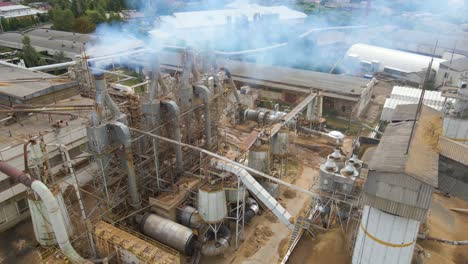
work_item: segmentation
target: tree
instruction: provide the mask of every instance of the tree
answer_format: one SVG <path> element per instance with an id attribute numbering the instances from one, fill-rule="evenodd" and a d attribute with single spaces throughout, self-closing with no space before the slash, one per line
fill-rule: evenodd
<path id="1" fill-rule="evenodd" d="M 57 9 L 52 12 L 53 28 L 53 29 L 65 31 L 72 31 L 74 25 L 75 19 L 71 10 L 67 9 L 68 10 Z"/>
<path id="2" fill-rule="evenodd" d="M 31 44 L 30 38 L 26 35 L 25 35 L 22 40 L 23 46 L 22 50 L 19 54 L 19 56 L 25 63 L 27 67 L 33 67 L 37 66 L 45 64 L 44 63 L 44 62 L 40 56 L 40 55 L 34 48 Z"/>
<path id="3" fill-rule="evenodd" d="M 84 16 L 77 19 L 75 21 L 73 28 L 76 32 L 83 33 L 90 33 L 96 30 L 96 25 L 91 21 L 89 17 Z"/>
<path id="4" fill-rule="evenodd" d="M 87 10 L 86 12 L 86 16 L 95 24 L 97 25 L 98 24 L 105 22 L 106 18 L 105 15 L 97 10 Z"/>
<path id="5" fill-rule="evenodd" d="M 63 51 L 59 51 L 61 52 L 55 52 L 53 56 L 54 61 L 57 63 L 59 63 L 66 62 L 67 60 Z"/>
<path id="6" fill-rule="evenodd" d="M 0 17 L 1 28 L 2 26 L 3 31 L 9 31 L 10 29 L 10 25 L 8 19 L 6 19 L 2 17 L 1 19 Z"/>

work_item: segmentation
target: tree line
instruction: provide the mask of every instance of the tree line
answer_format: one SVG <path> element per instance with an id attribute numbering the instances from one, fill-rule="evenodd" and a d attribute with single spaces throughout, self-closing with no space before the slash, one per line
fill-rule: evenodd
<path id="1" fill-rule="evenodd" d="M 103 23 L 116 23 L 121 21 L 120 11 L 126 8 L 125 0 L 71 0 L 73 1 L 65 0 L 51 0 L 50 3 L 54 8 L 49 13 L 53 23 L 53 29 L 65 31 L 71 31 L 81 33 L 89 33 L 93 32 L 98 24 Z"/>

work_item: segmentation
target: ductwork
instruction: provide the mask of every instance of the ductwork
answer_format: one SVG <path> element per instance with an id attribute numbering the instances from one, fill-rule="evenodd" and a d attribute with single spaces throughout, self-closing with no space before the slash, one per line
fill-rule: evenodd
<path id="1" fill-rule="evenodd" d="M 97 113 L 99 121 L 102 121 L 103 115 L 104 105 L 110 109 L 112 116 L 112 120 L 123 120 L 125 117 L 120 111 L 118 107 L 112 99 L 107 91 L 105 79 L 103 73 L 96 73 L 94 74 L 96 94 Z"/>
<path id="2" fill-rule="evenodd" d="M 228 80 L 234 95 L 235 95 L 236 101 L 238 105 L 241 105 L 241 100 L 237 90 L 237 88 L 233 80 L 232 75 L 229 70 L 225 68 L 221 68 L 221 70 L 225 72 L 225 73 L 228 78 Z"/>
<path id="3" fill-rule="evenodd" d="M 124 124 L 120 122 L 113 122 L 108 124 L 110 130 L 113 135 L 113 140 L 122 145 L 124 152 L 122 160 L 127 170 L 128 180 L 128 188 L 130 196 L 130 204 L 134 209 L 138 209 L 141 205 L 141 201 L 138 189 L 136 176 L 134 164 L 133 155 L 131 149 L 131 136 L 129 128 Z"/>
<path id="4" fill-rule="evenodd" d="M 78 263 L 92 263 L 79 255 L 70 243 L 67 231 L 59 205 L 52 193 L 45 184 L 38 180 L 32 179 L 28 174 L 24 173 L 2 161 L 0 161 L 0 171 L 19 182 L 32 189 L 41 199 L 47 209 L 48 216 L 56 238 L 56 240 L 63 254 L 72 261 Z"/>
<path id="5" fill-rule="evenodd" d="M 258 204 L 253 198 L 250 197 L 246 199 L 246 203 L 247 207 L 245 210 L 244 216 L 244 220 L 247 224 L 248 223 L 259 213 L 260 209 L 260 208 Z"/>
<path id="6" fill-rule="evenodd" d="M 181 141 L 180 129 L 179 125 L 180 121 L 180 110 L 176 102 L 174 101 L 162 101 L 161 103 L 165 106 L 170 116 L 168 119 L 171 120 L 173 139 L 174 140 L 180 143 Z M 180 144 L 173 144 L 176 157 L 176 168 L 177 172 L 182 172 L 183 170 L 182 148 Z"/>
<path id="7" fill-rule="evenodd" d="M 201 85 L 197 85 L 196 87 L 195 85 L 195 92 L 198 97 L 202 98 L 205 106 L 204 108 L 205 110 L 204 117 L 205 115 L 205 129 L 206 145 L 207 147 L 211 146 L 212 141 L 211 136 L 211 126 L 210 105 L 211 94 L 210 90 L 205 86 Z"/>
<path id="8" fill-rule="evenodd" d="M 217 239 L 213 239 L 206 242 L 203 246 L 201 251 L 202 255 L 209 256 L 217 256 L 223 254 L 229 247 L 229 242 L 231 237 L 231 233 L 230 229 L 226 226 L 222 224 L 216 234 Z"/>

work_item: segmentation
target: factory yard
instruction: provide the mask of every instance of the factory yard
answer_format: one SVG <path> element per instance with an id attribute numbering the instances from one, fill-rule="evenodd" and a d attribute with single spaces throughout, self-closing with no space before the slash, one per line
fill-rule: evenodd
<path id="1" fill-rule="evenodd" d="M 390 1 L 353 0 L 301 1 L 222 1 L 70 0 L 19 5 L 0 1 L 0 263 L 29 264 L 340 264 L 468 264 L 468 41 L 468 1 Z"/>

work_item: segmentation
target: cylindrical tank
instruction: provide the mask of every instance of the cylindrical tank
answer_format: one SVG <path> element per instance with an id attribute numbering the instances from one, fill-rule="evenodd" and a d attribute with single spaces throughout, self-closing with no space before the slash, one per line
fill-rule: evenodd
<path id="1" fill-rule="evenodd" d="M 42 200 L 36 200 L 32 197 L 28 199 L 31 216 L 34 231 L 36 239 L 40 244 L 44 246 L 48 246 L 57 244 L 53 229 L 50 223 L 49 214 L 48 216 L 47 210 Z M 67 227 L 67 231 L 70 237 L 73 234 L 73 230 L 65 203 L 62 194 L 59 192 L 53 192 L 56 199 L 60 208 L 65 225 Z"/>
<path id="2" fill-rule="evenodd" d="M 274 135 L 271 142 L 271 146 L 272 154 L 275 155 L 286 155 L 288 152 L 288 147 L 289 133 L 288 129 L 284 128 L 283 128 Z"/>
<path id="3" fill-rule="evenodd" d="M 225 190 L 221 188 L 215 189 L 204 188 L 200 188 L 198 194 L 198 210 L 200 215 L 205 222 L 210 224 L 217 223 L 223 221 L 227 214 L 226 195 Z"/>
<path id="4" fill-rule="evenodd" d="M 384 264 L 410 264 L 411 262 L 419 228 L 419 222 L 411 219 L 389 214 L 375 208 L 365 206 L 363 211 L 362 218 L 355 244 L 352 260 L 352 264 L 371 264 L 375 263 Z"/>
<path id="5" fill-rule="evenodd" d="M 151 213 L 148 213 L 143 216 L 137 216 L 136 220 L 140 227 L 141 232 L 157 241 L 175 249 L 189 256 L 193 254 L 194 249 L 196 241 L 195 237 L 192 230 L 187 227 L 177 223 L 170 220 Z"/>
<path id="6" fill-rule="evenodd" d="M 249 167 L 256 170 L 261 172 L 268 173 L 269 171 L 269 149 L 268 145 L 262 145 L 257 147 L 255 146 L 251 147 L 249 151 L 248 158 L 248 167 Z"/>
<path id="7" fill-rule="evenodd" d="M 229 202 L 237 202 L 238 197 L 241 202 L 244 197 L 244 199 L 248 196 L 248 192 L 246 191 L 245 187 L 241 186 L 240 189 L 225 189 L 226 195 L 226 200 Z"/>

